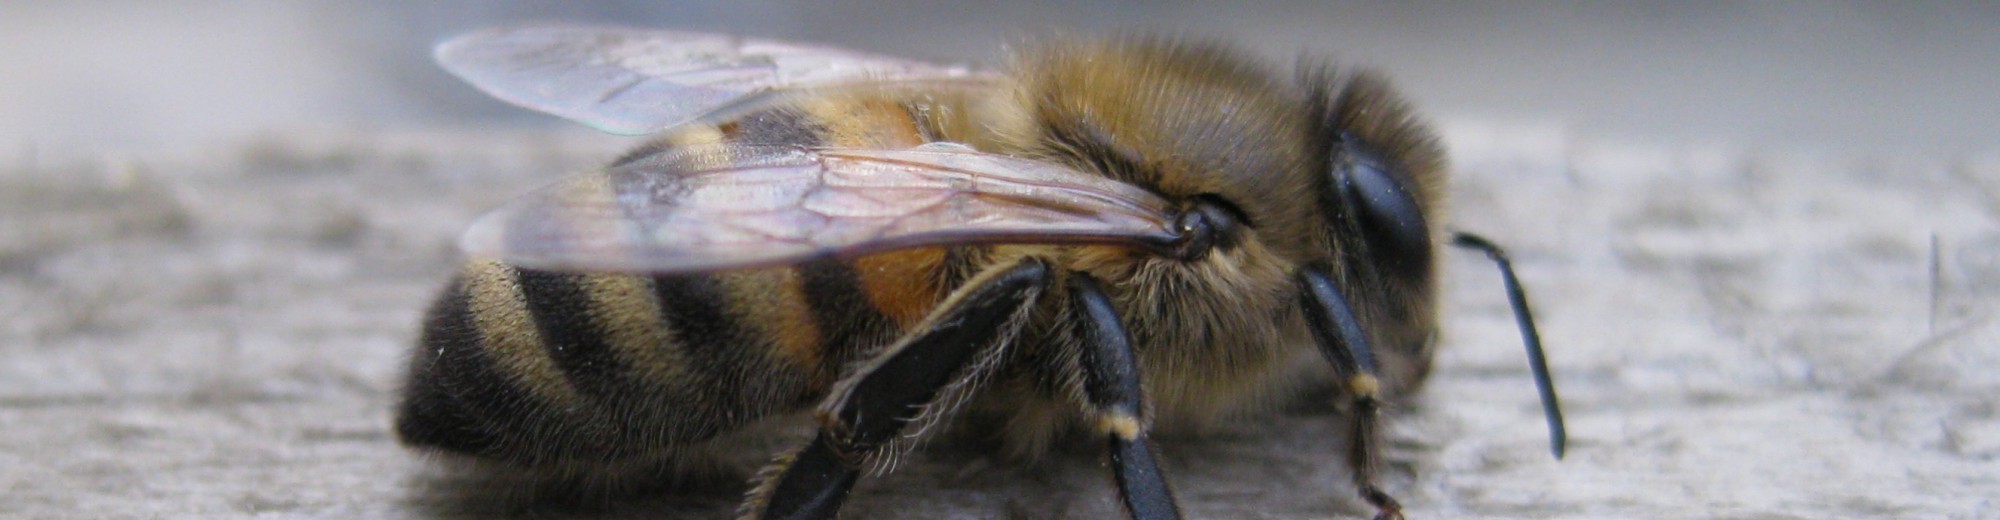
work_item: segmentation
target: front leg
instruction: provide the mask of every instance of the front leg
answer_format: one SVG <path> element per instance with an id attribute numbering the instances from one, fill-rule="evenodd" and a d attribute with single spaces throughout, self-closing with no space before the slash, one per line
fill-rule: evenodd
<path id="1" fill-rule="evenodd" d="M 979 378 L 985 360 L 997 359 L 998 350 L 1018 331 L 1050 278 L 1049 267 L 1038 260 L 1029 259 L 978 275 L 950 297 L 911 333 L 839 384 L 817 414 L 822 427 L 808 445 L 775 461 L 763 474 L 743 506 L 743 519 L 834 519 L 865 462 L 879 453 L 912 421 L 924 416 L 941 391 Z"/>
<path id="2" fill-rule="evenodd" d="M 1354 418 L 1349 432 L 1348 464 L 1360 496 L 1377 509 L 1376 520 L 1403 519 L 1400 504 L 1377 486 L 1374 477 L 1379 455 L 1378 434 L 1376 424 L 1380 403 L 1380 383 L 1370 341 L 1348 302 L 1329 275 L 1315 267 L 1300 270 L 1298 281 L 1303 294 L 1306 318 L 1316 343 L 1324 357 L 1335 367 L 1336 376 L 1346 381 L 1346 393 L 1352 400 Z"/>

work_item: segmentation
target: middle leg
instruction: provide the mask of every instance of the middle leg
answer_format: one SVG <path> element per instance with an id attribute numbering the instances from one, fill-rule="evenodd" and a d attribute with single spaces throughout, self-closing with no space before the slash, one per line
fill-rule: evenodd
<path id="1" fill-rule="evenodd" d="M 1106 435 L 1115 480 L 1121 502 L 1130 517 L 1136 520 L 1167 520 L 1181 518 L 1179 508 L 1149 445 L 1146 434 L 1148 429 L 1137 358 L 1122 322 L 1096 280 L 1083 273 L 1072 273 L 1068 280 L 1072 316 L 1079 321 L 1081 336 L 1079 358 L 1087 410 L 1102 435 Z"/>

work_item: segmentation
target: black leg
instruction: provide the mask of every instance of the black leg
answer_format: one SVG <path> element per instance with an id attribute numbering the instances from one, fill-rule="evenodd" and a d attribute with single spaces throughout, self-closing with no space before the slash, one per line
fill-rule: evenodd
<path id="1" fill-rule="evenodd" d="M 1548 425 L 1552 453 L 1558 460 L 1563 457 L 1566 441 L 1566 433 L 1557 395 L 1548 369 L 1538 332 L 1534 324 L 1524 292 L 1511 266 L 1511 261 L 1500 247 L 1485 238 L 1469 233 L 1460 232 L 1454 234 L 1453 245 L 1483 252 L 1498 265 L 1503 277 L 1504 284 L 1522 336 Z"/>
<path id="2" fill-rule="evenodd" d="M 826 434 L 822 432 L 800 451 L 777 462 L 783 474 L 758 489 L 755 494 L 768 497 L 763 503 L 761 514 L 751 518 L 786 519 L 834 518 L 844 498 L 859 476 L 859 467 L 836 452 Z"/>
<path id="3" fill-rule="evenodd" d="M 821 430 L 810 444 L 792 455 L 779 458 L 764 474 L 744 506 L 745 519 L 834 519 L 863 464 L 911 422 L 919 418 L 941 390 L 978 375 L 969 367 L 982 357 L 988 357 L 1013 334 L 1047 284 L 1050 269 L 1039 261 L 1027 260 L 977 278 L 940 306 L 919 328 L 835 388 L 827 404 L 820 411 Z"/>
<path id="4" fill-rule="evenodd" d="M 1121 501 L 1130 517 L 1136 520 L 1167 520 L 1181 518 L 1177 504 L 1146 439 L 1147 422 L 1143 419 L 1144 405 L 1137 360 L 1122 322 L 1096 281 L 1087 275 L 1077 273 L 1070 275 L 1068 286 L 1071 295 L 1073 315 L 1080 320 L 1083 348 L 1079 354 L 1088 409 L 1095 414 L 1099 428 L 1107 437 L 1114 475 Z"/>
<path id="5" fill-rule="evenodd" d="M 1346 381 L 1348 394 L 1352 400 L 1354 417 L 1349 432 L 1348 462 L 1360 496 L 1377 509 L 1376 520 L 1402 519 L 1400 503 L 1380 489 L 1374 480 L 1379 451 L 1376 422 L 1379 409 L 1380 384 L 1369 338 L 1339 288 L 1325 272 L 1313 267 L 1300 270 L 1298 282 L 1303 292 L 1307 320 L 1317 346 L 1335 369 L 1336 376 Z"/>

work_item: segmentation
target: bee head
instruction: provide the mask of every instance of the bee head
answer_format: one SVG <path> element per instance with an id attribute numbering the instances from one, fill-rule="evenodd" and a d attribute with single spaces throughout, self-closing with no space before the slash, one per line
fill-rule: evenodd
<path id="1" fill-rule="evenodd" d="M 1019 105 L 1027 108 L 1015 128 L 1000 129 L 1022 149 L 1152 191 L 1181 203 L 1185 213 L 1218 216 L 1217 207 L 1233 216 L 1241 232 L 1258 234 L 1274 250 L 1298 263 L 1387 261 L 1397 273 L 1427 277 L 1444 162 L 1439 145 L 1381 80 L 1365 74 L 1342 78 L 1317 68 L 1303 75 L 1302 87 L 1274 79 L 1260 61 L 1220 45 L 1155 38 L 1129 37 L 1098 41 L 1053 41 L 1023 49 L 1012 64 L 1020 76 Z M 1237 241 L 1213 240 L 1212 246 L 1229 246 Z"/>
<path id="2" fill-rule="evenodd" d="M 1173 252 L 1178 259 L 1205 265 L 1229 264 L 1210 273 L 1273 273 L 1304 267 L 1323 268 L 1338 281 L 1379 344 L 1392 380 L 1411 381 L 1426 365 L 1434 327 L 1435 257 L 1445 168 L 1441 146 L 1386 83 L 1370 74 L 1335 74 L 1328 68 L 1307 67 L 1297 83 L 1278 80 L 1259 60 L 1218 45 L 1141 37 L 1082 42 L 1058 40 L 1022 49 L 1013 65 L 1019 81 L 1014 104 L 1025 111 L 995 129 L 1016 149 L 1150 190 L 1181 205 L 1180 231 L 1189 237 Z"/>
<path id="3" fill-rule="evenodd" d="M 1444 154 L 1436 139 L 1381 79 L 1365 73 L 1341 80 L 1318 70 L 1304 75 L 1312 114 L 1316 118 L 1309 136 L 1315 150 L 1312 155 L 1321 163 L 1313 169 L 1317 211 L 1341 264 L 1366 264 L 1376 268 L 1378 276 L 1428 279 L 1431 273 L 1443 192 Z"/>
<path id="4" fill-rule="evenodd" d="M 1381 352 L 1401 355 L 1387 371 L 1411 383 L 1422 376 L 1430 356 L 1435 329 L 1435 250 L 1439 242 L 1445 170 L 1443 149 L 1424 124 L 1412 114 L 1405 103 L 1378 77 L 1364 73 L 1341 79 L 1321 69 L 1302 75 L 1313 121 L 1310 137 L 1318 164 L 1312 170 L 1316 200 L 1313 207 L 1332 256 L 1329 266 L 1369 325 Z"/>

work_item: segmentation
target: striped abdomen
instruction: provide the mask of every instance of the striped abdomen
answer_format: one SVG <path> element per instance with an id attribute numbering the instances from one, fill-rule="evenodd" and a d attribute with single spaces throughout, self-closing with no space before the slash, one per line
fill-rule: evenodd
<path id="1" fill-rule="evenodd" d="M 878 349 L 918 322 L 973 266 L 962 249 L 930 248 L 774 269 L 653 277 L 619 274 L 554 273 L 519 269 L 491 261 L 468 262 L 428 312 L 397 420 L 397 432 L 405 443 L 526 466 L 639 462 L 670 457 L 679 449 L 734 430 L 759 418 L 816 404 L 845 365 Z M 884 97 L 864 96 L 802 100 L 752 113 L 720 125 L 692 125 L 629 154 L 621 162 L 676 146 L 725 140 L 886 147 L 912 146 L 944 135 L 931 109 Z"/>
<path id="2" fill-rule="evenodd" d="M 468 263 L 429 311 L 396 424 L 403 442 L 526 466 L 636 462 L 671 457 L 677 449 L 732 431 L 761 417 L 801 409 L 820 399 L 843 365 L 880 348 L 918 320 L 941 298 L 943 250 L 931 249 L 883 254 L 846 262 L 822 261 L 791 268 L 658 277 L 530 271 L 485 261 Z"/>

